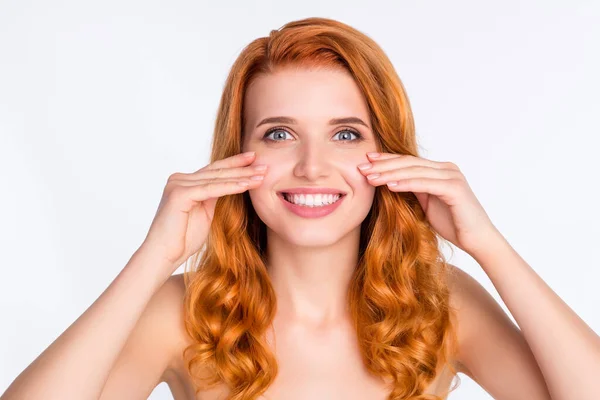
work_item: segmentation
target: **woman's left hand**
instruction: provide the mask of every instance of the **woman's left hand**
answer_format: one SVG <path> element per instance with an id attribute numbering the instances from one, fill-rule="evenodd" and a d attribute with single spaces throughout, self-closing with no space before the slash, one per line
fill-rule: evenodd
<path id="1" fill-rule="evenodd" d="M 421 205 L 431 226 L 444 238 L 471 255 L 485 250 L 492 240 L 497 240 L 501 235 L 492 222 L 469 186 L 465 177 L 456 165 L 450 162 L 437 162 L 409 155 L 403 155 L 388 153 L 382 153 L 377 157 L 373 157 L 367 154 L 372 166 L 367 169 L 359 169 L 367 178 L 368 182 L 375 186 L 386 185 L 391 192 L 413 192 Z M 374 174 L 381 174 L 375 178 L 369 178 Z"/>

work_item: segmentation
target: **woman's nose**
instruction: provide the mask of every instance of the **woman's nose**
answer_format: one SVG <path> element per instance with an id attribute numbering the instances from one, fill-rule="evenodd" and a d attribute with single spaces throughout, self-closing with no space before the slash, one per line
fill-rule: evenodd
<path id="1" fill-rule="evenodd" d="M 296 176 L 304 176 L 307 178 L 312 180 L 317 179 L 322 176 L 328 176 L 332 154 L 327 154 L 327 150 L 323 148 L 322 144 L 319 145 L 305 145 L 298 149 L 297 160 L 294 172 Z"/>

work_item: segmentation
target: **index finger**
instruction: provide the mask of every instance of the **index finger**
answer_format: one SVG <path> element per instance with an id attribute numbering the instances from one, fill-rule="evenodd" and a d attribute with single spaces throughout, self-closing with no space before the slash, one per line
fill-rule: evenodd
<path id="1" fill-rule="evenodd" d="M 249 164 L 253 160 L 255 156 L 255 152 L 253 151 L 251 152 L 241 153 L 222 159 L 216 161 L 198 170 L 197 172 L 205 170 L 209 170 L 223 168 L 230 168 L 243 166 Z"/>

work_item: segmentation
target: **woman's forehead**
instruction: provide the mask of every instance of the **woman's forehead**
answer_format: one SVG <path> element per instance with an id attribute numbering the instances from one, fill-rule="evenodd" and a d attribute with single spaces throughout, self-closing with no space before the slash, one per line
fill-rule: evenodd
<path id="1" fill-rule="evenodd" d="M 271 74 L 262 74 L 253 81 L 246 93 L 244 109 L 246 120 L 253 128 L 261 121 L 266 118 L 278 116 L 287 116 L 295 119 L 299 122 L 318 122 L 329 123 L 331 118 L 357 117 L 368 123 L 368 109 L 365 98 L 351 75 L 345 71 L 335 70 L 284 69 Z"/>

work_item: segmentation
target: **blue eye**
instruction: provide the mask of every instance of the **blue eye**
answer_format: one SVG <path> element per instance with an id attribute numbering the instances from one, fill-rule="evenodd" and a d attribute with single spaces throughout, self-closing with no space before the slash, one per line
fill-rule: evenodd
<path id="1" fill-rule="evenodd" d="M 354 130 L 346 128 L 337 132 L 336 135 L 343 133 L 349 133 L 355 135 L 357 139 L 341 140 L 335 140 L 337 141 L 354 143 L 363 140 L 362 135 L 358 132 Z M 263 137 L 263 139 L 272 142 L 281 142 L 286 140 L 275 140 L 266 137 L 276 132 L 283 132 L 288 135 L 290 133 L 281 127 L 275 127 L 268 130 Z M 281 134 L 279 137 L 282 138 Z"/>
<path id="2" fill-rule="evenodd" d="M 263 137 L 263 139 L 265 139 L 268 141 L 274 142 L 277 141 L 283 141 L 281 140 L 276 140 L 267 138 L 267 136 L 268 136 L 276 132 L 285 132 L 283 133 L 288 134 L 290 133 L 286 131 L 281 128 L 275 127 L 277 128 L 272 128 L 267 131 Z M 281 138 L 282 136 L 283 135 L 278 136 Z"/>
<path id="3" fill-rule="evenodd" d="M 358 141 L 362 139 L 362 136 L 357 132 L 352 130 L 346 129 L 345 129 L 336 133 L 336 135 L 342 133 L 348 133 L 353 134 L 358 138 L 349 140 L 343 140 L 345 141 L 354 142 Z"/>

